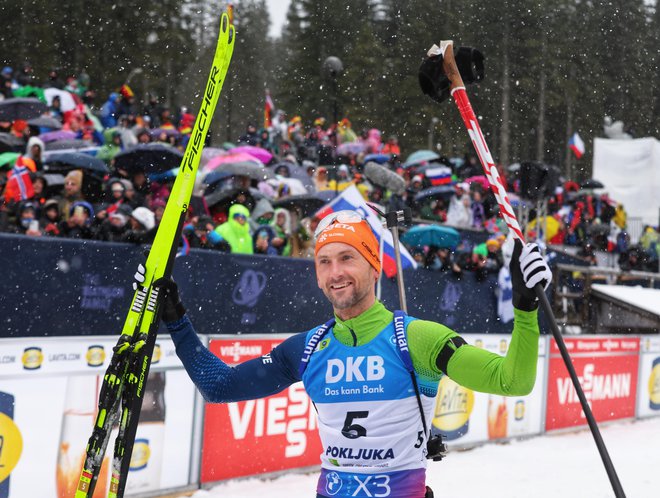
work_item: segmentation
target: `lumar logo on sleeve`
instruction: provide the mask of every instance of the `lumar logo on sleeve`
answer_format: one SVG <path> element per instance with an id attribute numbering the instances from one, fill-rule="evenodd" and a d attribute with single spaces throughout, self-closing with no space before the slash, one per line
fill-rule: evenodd
<path id="1" fill-rule="evenodd" d="M 385 374 L 384 361 L 381 356 L 376 355 L 372 356 L 367 356 L 347 357 L 345 362 L 341 359 L 328 359 L 325 380 L 328 384 L 336 383 L 345 380 L 346 382 L 361 381 L 372 381 L 384 379 Z"/>

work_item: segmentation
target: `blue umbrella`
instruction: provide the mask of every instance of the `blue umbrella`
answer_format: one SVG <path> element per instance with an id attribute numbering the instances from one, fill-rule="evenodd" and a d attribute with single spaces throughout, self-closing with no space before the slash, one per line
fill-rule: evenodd
<path id="1" fill-rule="evenodd" d="M 458 231 L 450 227 L 434 225 L 419 225 L 413 227 L 404 234 L 400 239 L 411 246 L 421 247 L 425 246 L 444 247 L 454 250 L 460 241 L 460 235 Z"/>
<path id="2" fill-rule="evenodd" d="M 389 161 L 391 159 L 391 155 L 389 154 L 383 154 L 377 153 L 375 154 L 370 154 L 364 157 L 364 164 L 371 161 L 375 162 L 379 164 L 382 164 Z"/>
<path id="3" fill-rule="evenodd" d="M 430 150 L 419 150 L 409 155 L 406 161 L 403 165 L 404 168 L 407 168 L 424 163 L 440 159 L 440 155 Z"/>
<path id="4" fill-rule="evenodd" d="M 110 172 L 104 161 L 90 155 L 78 152 L 62 152 L 60 153 L 51 153 L 46 156 L 44 160 L 44 170 L 51 172 L 62 172 L 77 168 L 83 169 L 104 175 Z"/>

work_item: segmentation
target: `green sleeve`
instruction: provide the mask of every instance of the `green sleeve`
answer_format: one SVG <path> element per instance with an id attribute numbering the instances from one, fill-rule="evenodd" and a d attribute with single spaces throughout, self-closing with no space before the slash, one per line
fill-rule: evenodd
<path id="1" fill-rule="evenodd" d="M 472 390 L 494 394 L 510 396 L 520 396 L 529 394 L 535 385 L 538 354 L 539 333 L 537 310 L 530 312 L 526 312 L 514 309 L 514 326 L 508 351 L 504 357 L 473 346 L 467 345 L 459 347 L 448 362 L 447 373 L 450 378 L 459 384 Z"/>
<path id="2" fill-rule="evenodd" d="M 535 384 L 539 333 L 537 311 L 527 312 L 514 309 L 514 325 L 510 345 L 505 357 L 470 345 L 465 345 L 457 349 L 448 362 L 447 373 L 452 380 L 472 390 L 510 396 L 525 395 L 530 392 Z M 419 375 L 431 380 L 439 380 L 443 374 L 436 365 L 436 358 L 449 339 L 458 336 L 456 332 L 441 324 L 423 320 L 415 320 L 409 324 L 407 332 L 411 355 L 415 369 Z"/>

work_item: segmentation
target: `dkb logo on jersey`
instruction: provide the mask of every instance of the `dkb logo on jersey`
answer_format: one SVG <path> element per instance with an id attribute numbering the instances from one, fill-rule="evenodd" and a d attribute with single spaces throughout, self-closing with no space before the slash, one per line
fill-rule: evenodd
<path id="1" fill-rule="evenodd" d="M 336 383 L 345 380 L 346 382 L 361 381 L 372 381 L 384 379 L 385 374 L 384 361 L 381 356 L 376 355 L 374 356 L 359 356 L 354 358 L 350 356 L 346 358 L 346 364 L 340 359 L 328 359 L 327 364 L 326 375 L 325 379 L 327 384 Z"/>

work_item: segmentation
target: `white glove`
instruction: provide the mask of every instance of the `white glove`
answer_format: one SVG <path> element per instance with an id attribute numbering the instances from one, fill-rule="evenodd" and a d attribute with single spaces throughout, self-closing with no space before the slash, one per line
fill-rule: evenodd
<path id="1" fill-rule="evenodd" d="M 525 284 L 527 288 L 531 289 L 535 287 L 537 283 L 541 283 L 544 289 L 547 289 L 552 279 L 552 272 L 540 252 L 538 245 L 535 243 L 528 243 L 523 248 L 520 257 L 520 266 Z"/>

